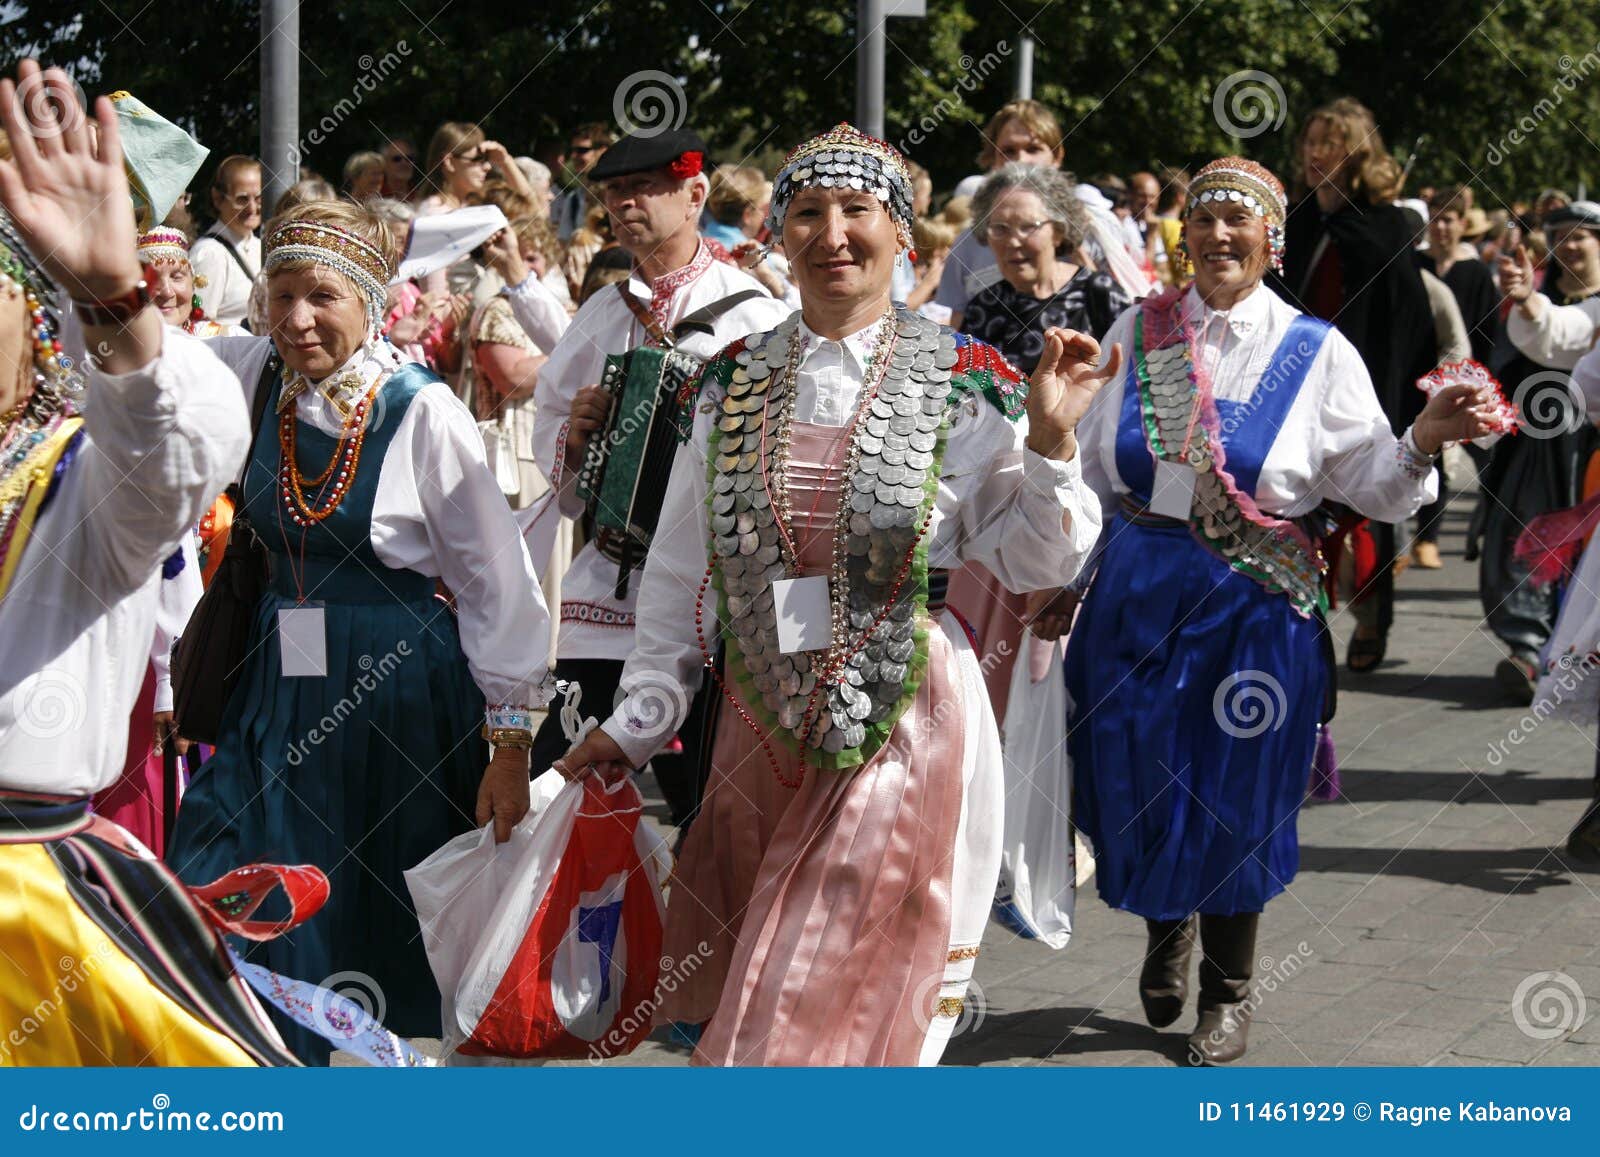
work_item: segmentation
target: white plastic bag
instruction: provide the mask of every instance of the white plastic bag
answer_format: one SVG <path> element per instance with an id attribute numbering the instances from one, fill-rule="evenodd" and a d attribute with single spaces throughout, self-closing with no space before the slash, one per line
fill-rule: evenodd
<path id="1" fill-rule="evenodd" d="M 1072 794 L 1071 767 L 1066 745 L 1066 690 L 1059 642 L 1046 642 L 1029 633 L 1024 635 L 1026 646 L 1014 665 L 1003 735 L 1005 796 L 1002 866 L 996 900 L 997 916 L 1054 949 L 1064 948 L 1070 940 L 1076 888 L 1076 853 L 1073 827 L 1069 819 Z M 1034 683 L 1027 647 L 1050 649 L 1043 680 Z"/>
<path id="2" fill-rule="evenodd" d="M 529 932 L 530 923 L 561 864 L 586 795 L 584 783 L 567 781 L 553 769 L 532 781 L 530 810 L 503 845 L 494 843 L 493 825 L 456 837 L 404 875 L 417 911 L 429 962 L 442 994 L 444 1052 L 450 1064 L 496 1063 L 496 1059 L 453 1055 L 470 1037 L 493 1001 L 508 964 Z M 665 909 L 659 889 L 670 874 L 673 860 L 660 834 L 641 821 L 634 830 L 633 847 L 655 899 L 658 915 Z M 573 741 L 595 725 L 594 720 L 579 724 L 577 688 L 573 687 L 560 713 L 564 732 Z M 626 780 L 602 791 L 605 796 L 625 794 L 637 803 L 637 791 Z"/>

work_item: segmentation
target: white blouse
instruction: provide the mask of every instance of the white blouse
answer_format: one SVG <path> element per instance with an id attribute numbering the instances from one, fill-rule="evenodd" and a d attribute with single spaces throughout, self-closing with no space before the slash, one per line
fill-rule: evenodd
<path id="1" fill-rule="evenodd" d="M 1542 304 L 1538 317 L 1531 320 L 1524 315 L 1520 306 L 1514 306 L 1507 317 L 1507 336 L 1522 354 L 1541 365 L 1569 371 L 1595 345 L 1600 333 L 1600 295 L 1592 296 L 1570 305 L 1556 306 L 1543 292 L 1536 295 Z"/>
<path id="2" fill-rule="evenodd" d="M 460 638 L 473 677 L 489 704 L 543 705 L 551 697 L 546 682 L 551 627 L 539 581 L 514 517 L 486 462 L 483 439 L 471 414 L 445 383 L 435 380 L 421 387 L 402 417 L 380 466 L 369 542 L 383 564 L 442 580 L 455 597 Z M 217 338 L 208 343 L 240 377 L 247 405 L 251 402 L 272 343 L 267 337 Z M 335 406 L 312 389 L 296 398 L 297 417 L 336 438 L 343 422 Z M 262 437 L 274 438 L 272 414 L 264 417 Z M 358 349 L 347 366 L 364 356 Z"/>
<path id="3" fill-rule="evenodd" d="M 1025 447 L 1026 418 L 1012 423 L 981 397 L 971 393 L 960 402 L 949 427 L 929 534 L 928 567 L 953 569 L 968 561 L 983 562 L 1008 589 L 1021 592 L 1058 587 L 1074 578 L 1092 550 L 1101 526 L 1098 504 L 1085 483 L 1076 458 L 1064 463 L 1041 457 Z M 699 685 L 703 658 L 695 628 L 695 598 L 708 563 L 706 451 L 722 397 L 721 389 L 708 381 L 698 407 L 692 439 L 678 450 L 658 531 L 639 587 L 637 631 L 621 684 L 631 692 L 604 727 L 638 767 L 680 726 L 690 692 Z M 844 426 L 856 412 L 876 324 L 836 342 L 821 338 L 801 322 L 803 349 L 798 376 L 794 418 L 815 425 Z M 681 690 L 668 696 L 677 717 L 662 725 L 662 686 Z M 719 622 L 708 598 L 703 629 L 707 639 L 715 638 Z"/>
<path id="4" fill-rule="evenodd" d="M 247 442 L 248 419 L 228 370 L 197 340 L 168 329 L 160 358 L 140 370 L 122 375 L 105 375 L 86 362 L 85 437 L 70 470 L 37 523 L 0 608 L 0 788 L 80 796 L 111 786 L 122 772 L 127 745 L 127 726 L 150 655 L 161 594 L 161 566 L 237 471 Z M 69 337 L 66 345 L 75 354 L 82 348 Z"/>
<path id="5" fill-rule="evenodd" d="M 1261 510 L 1288 519 L 1307 513 L 1324 500 L 1336 501 L 1382 522 L 1402 521 L 1438 495 L 1435 470 L 1415 480 L 1401 468 L 1399 443 L 1378 401 L 1367 370 L 1355 347 L 1335 329 L 1326 336 L 1263 463 L 1254 497 Z M 1212 382 L 1216 399 L 1249 402 L 1282 337 L 1298 312 L 1265 286 L 1259 286 L 1227 312 L 1209 309 L 1191 286 L 1184 299 L 1185 317 L 1196 329 L 1197 358 Z M 1097 493 L 1108 516 L 1120 506 L 1120 496 L 1130 491 L 1116 467 L 1116 439 L 1138 306 L 1123 312 L 1101 343 L 1103 364 L 1116 344 L 1123 346 L 1124 370 L 1097 395 L 1077 432 L 1086 482 Z M 1403 436 L 1410 451 L 1416 451 L 1409 430 Z"/>
<path id="6" fill-rule="evenodd" d="M 261 269 L 261 240 L 252 234 L 241 239 L 231 234 L 219 223 L 196 240 L 191 248 L 190 262 L 196 281 L 196 293 L 208 318 L 227 324 L 239 324 L 247 321 L 253 287 Z M 243 269 L 218 238 L 225 234 L 244 263 Z"/>

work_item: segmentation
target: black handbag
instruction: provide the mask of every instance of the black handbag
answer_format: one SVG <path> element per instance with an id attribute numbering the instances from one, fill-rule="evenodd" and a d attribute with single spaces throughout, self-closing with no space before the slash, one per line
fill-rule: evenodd
<path id="1" fill-rule="evenodd" d="M 237 484 L 228 487 L 236 509 L 223 559 L 173 649 L 171 670 L 176 728 L 184 738 L 215 745 L 225 709 L 248 660 L 249 639 L 257 607 L 269 578 L 269 553 L 245 512 L 242 491 Z M 275 350 L 268 357 L 253 397 L 249 465 L 281 363 Z"/>

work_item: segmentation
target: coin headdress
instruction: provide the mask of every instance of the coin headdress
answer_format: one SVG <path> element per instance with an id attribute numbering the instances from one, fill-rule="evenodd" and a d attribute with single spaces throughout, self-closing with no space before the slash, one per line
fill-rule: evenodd
<path id="1" fill-rule="evenodd" d="M 774 183 L 767 224 L 775 240 L 781 236 L 788 207 L 799 190 L 809 187 L 846 188 L 873 193 L 883 203 L 896 225 L 902 248 L 910 248 L 913 220 L 911 178 L 902 154 L 887 142 L 868 136 L 844 121 L 803 143 L 789 154 Z"/>

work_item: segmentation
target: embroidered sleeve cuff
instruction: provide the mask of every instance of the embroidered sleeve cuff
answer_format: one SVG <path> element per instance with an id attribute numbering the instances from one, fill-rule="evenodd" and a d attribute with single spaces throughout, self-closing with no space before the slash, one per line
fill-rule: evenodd
<path id="1" fill-rule="evenodd" d="M 1051 497 L 1065 509 L 1070 509 L 1081 483 L 1081 468 L 1078 454 L 1066 462 L 1044 457 L 1029 449 L 1023 448 L 1023 467 L 1024 485 L 1030 487 L 1037 493 Z M 1083 451 L 1080 445 L 1079 454 Z"/>
<path id="2" fill-rule="evenodd" d="M 688 710 L 689 692 L 668 675 L 653 670 L 626 674 L 622 688 L 626 696 L 603 728 L 623 750 L 632 766 L 638 768 L 672 740 Z"/>
<path id="3" fill-rule="evenodd" d="M 1415 440 L 1412 428 L 1408 427 L 1397 445 L 1397 459 L 1403 473 L 1414 481 L 1427 477 L 1433 469 L 1438 455 L 1429 455 L 1421 451 Z"/>

